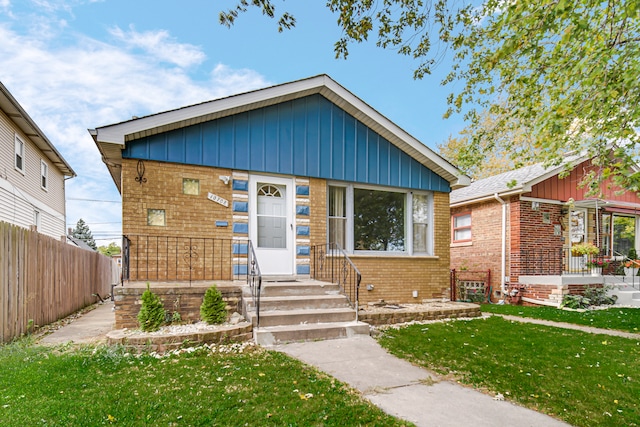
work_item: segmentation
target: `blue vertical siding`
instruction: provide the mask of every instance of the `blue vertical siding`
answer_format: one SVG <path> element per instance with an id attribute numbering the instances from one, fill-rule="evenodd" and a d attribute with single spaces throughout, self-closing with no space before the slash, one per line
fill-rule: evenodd
<path id="1" fill-rule="evenodd" d="M 291 102 L 278 105 L 278 133 L 277 138 L 279 143 L 278 150 L 272 150 L 278 154 L 279 167 L 279 171 L 284 174 L 293 174 L 293 150 L 294 146 L 293 131 L 293 119 Z"/>
<path id="2" fill-rule="evenodd" d="M 418 162 L 336 105 L 320 95 L 313 95 L 307 97 L 179 129 L 129 142 L 123 152 L 123 158 L 136 158 L 268 173 L 275 173 L 405 188 L 440 191 L 451 191 L 448 182 Z"/>
<path id="3" fill-rule="evenodd" d="M 235 160 L 234 153 L 234 143 L 233 145 L 234 138 L 233 117 L 227 117 L 220 120 L 220 127 L 218 132 L 219 144 L 219 160 L 218 164 L 222 167 L 233 168 Z"/>

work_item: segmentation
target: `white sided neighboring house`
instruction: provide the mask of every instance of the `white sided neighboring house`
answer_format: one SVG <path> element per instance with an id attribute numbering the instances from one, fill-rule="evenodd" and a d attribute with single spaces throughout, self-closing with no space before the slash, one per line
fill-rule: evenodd
<path id="1" fill-rule="evenodd" d="M 65 178 L 77 175 L 41 130 L 3 84 L 0 81 L 0 221 L 27 228 L 58 239 L 66 235 L 65 182 Z"/>

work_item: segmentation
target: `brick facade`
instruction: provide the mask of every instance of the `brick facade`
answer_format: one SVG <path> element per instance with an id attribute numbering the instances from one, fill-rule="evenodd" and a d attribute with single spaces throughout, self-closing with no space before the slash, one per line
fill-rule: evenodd
<path id="1" fill-rule="evenodd" d="M 561 258 L 562 250 L 568 251 L 570 236 L 570 217 L 566 206 L 558 203 L 547 203 L 541 201 L 534 206 L 531 200 L 523 200 L 518 196 L 513 196 L 507 200 L 506 249 L 506 285 L 519 287 L 522 296 L 536 300 L 561 301 L 562 296 L 569 293 L 569 287 L 555 284 L 545 284 L 543 279 L 537 283 L 520 284 L 520 277 L 528 274 L 525 269 L 525 258 L 521 257 L 523 251 L 549 251 Z M 491 284 L 494 301 L 502 298 L 499 293 L 501 280 L 502 206 L 497 200 L 490 200 L 453 208 L 450 214 L 471 213 L 472 219 L 472 242 L 451 243 L 451 268 L 458 270 L 491 270 Z M 585 240 L 597 244 L 595 209 L 586 209 L 587 227 Z M 575 289 L 581 289 L 588 285 L 578 285 Z"/>
<path id="2" fill-rule="evenodd" d="M 481 271 L 491 270 L 490 285 L 494 294 L 500 290 L 501 280 L 502 238 L 501 234 L 502 226 L 502 204 L 496 200 L 492 200 L 476 204 L 471 207 L 467 206 L 459 207 L 451 210 L 452 215 L 460 213 L 470 212 L 472 219 L 472 242 L 452 243 L 450 248 L 451 256 L 451 268 L 458 270 Z M 507 231 L 511 232 L 509 226 L 513 222 L 507 215 Z M 509 269 L 509 254 L 507 254 L 507 276 Z"/>
<path id="3" fill-rule="evenodd" d="M 233 244 L 233 252 L 222 266 L 229 271 L 233 262 L 234 274 L 244 274 L 247 270 L 239 271 L 246 256 L 246 241 L 248 237 L 249 205 L 247 185 L 250 174 L 241 171 L 148 161 L 144 161 L 144 182 L 135 181 L 139 170 L 137 161 L 124 159 L 123 164 L 122 194 L 123 200 L 123 233 L 128 236 L 138 235 L 165 236 L 190 236 L 202 238 L 229 239 Z M 362 273 L 361 303 L 383 300 L 405 303 L 448 299 L 449 293 L 450 236 L 449 231 L 449 194 L 435 192 L 433 199 L 434 256 L 372 255 L 353 255 L 352 260 Z M 295 273 L 302 276 L 309 275 L 312 246 L 327 243 L 327 183 L 322 179 L 295 177 Z M 184 281 L 185 275 L 198 273 L 213 258 L 214 248 L 198 242 L 197 265 L 189 270 L 180 256 L 165 255 L 141 262 L 145 252 L 153 250 L 163 242 L 141 240 L 131 247 L 131 264 L 151 269 L 167 270 L 166 275 L 160 274 L 157 280 L 171 280 L 176 269 Z M 165 226 L 149 225 L 147 221 L 148 209 L 164 210 Z M 199 179 L 199 195 L 183 194 L 183 179 Z M 229 206 L 225 207 L 206 198 L 209 192 L 229 201 Z M 168 253 L 181 250 L 181 241 L 159 252 Z M 226 185 L 219 176 L 229 176 L 232 180 Z M 372 291 L 365 291 L 367 283 L 374 286 Z M 418 296 L 414 298 L 414 290 Z"/>

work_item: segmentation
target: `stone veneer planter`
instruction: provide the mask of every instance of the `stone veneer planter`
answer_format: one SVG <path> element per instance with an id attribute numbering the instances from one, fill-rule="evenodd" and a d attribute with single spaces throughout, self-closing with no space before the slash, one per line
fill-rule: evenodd
<path id="1" fill-rule="evenodd" d="M 456 302 L 456 303 L 445 302 L 441 303 L 433 303 L 413 305 L 409 304 L 404 305 L 400 304 L 400 308 L 366 308 L 360 311 L 358 317 L 359 321 L 367 323 L 373 326 L 378 326 L 419 321 L 437 320 L 441 319 L 467 317 L 480 317 L 481 313 L 480 306 L 476 304 Z"/>
<path id="2" fill-rule="evenodd" d="M 189 332 L 167 333 L 143 333 L 139 332 L 133 333 L 129 330 L 125 329 L 121 329 L 112 331 L 107 334 L 107 343 L 111 345 L 116 344 L 134 348 L 141 350 L 146 349 L 151 351 L 162 352 L 173 350 L 187 345 L 200 344 L 225 344 L 231 342 L 238 342 L 251 341 L 253 338 L 252 325 L 247 322 L 242 322 L 236 325 L 225 325 L 214 329 Z"/>

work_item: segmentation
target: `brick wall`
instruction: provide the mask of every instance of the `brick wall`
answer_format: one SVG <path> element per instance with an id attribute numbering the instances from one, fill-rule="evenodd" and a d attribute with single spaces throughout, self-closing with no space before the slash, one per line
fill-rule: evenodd
<path id="1" fill-rule="evenodd" d="M 148 161 L 144 162 L 146 183 L 135 182 L 138 161 L 123 159 L 123 234 L 130 235 L 194 236 L 212 238 L 248 237 L 246 231 L 240 235 L 234 228 L 239 224 L 246 224 L 248 217 L 243 201 L 248 201 L 244 184 L 249 177 L 246 173 L 223 169 Z M 421 256 L 407 257 L 390 255 L 354 256 L 353 260 L 363 275 L 363 289 L 361 296 L 365 302 L 381 300 L 404 302 L 416 302 L 424 300 L 448 298 L 449 290 L 450 235 L 449 230 L 449 193 L 434 193 L 434 256 Z M 327 243 L 327 186 L 325 180 L 312 178 L 296 178 L 296 229 L 308 229 L 308 234 L 296 234 L 296 273 L 304 275 L 309 273 L 310 246 Z M 147 224 L 147 209 L 164 209 L 166 217 L 166 226 L 151 226 Z M 199 179 L 201 192 L 197 195 L 185 195 L 182 190 L 183 178 Z M 206 193 L 213 193 L 229 201 L 230 207 L 222 206 L 208 199 Z M 175 264 L 174 260 L 149 261 L 152 270 L 156 265 Z M 233 181 L 226 185 L 219 179 L 220 175 L 233 177 Z M 146 250 L 155 244 L 138 243 L 138 249 Z M 364 284 L 374 284 L 374 291 L 368 292 L 364 290 Z M 414 290 L 418 290 L 418 299 L 411 296 Z M 136 261 L 132 247 L 132 264 Z M 237 258 L 241 255 L 234 252 L 233 257 Z"/>
<path id="2" fill-rule="evenodd" d="M 205 293 L 209 286 L 154 286 L 152 290 L 162 301 L 165 309 L 170 313 L 179 312 L 183 322 L 190 323 L 199 321 L 200 308 Z M 115 329 L 138 328 L 137 316 L 141 306 L 141 295 L 147 288 L 144 286 L 115 287 Z M 241 301 L 242 293 L 240 286 L 230 285 L 219 285 L 218 288 L 227 304 L 227 310 L 229 315 L 235 312 L 242 313 Z"/>
<path id="3" fill-rule="evenodd" d="M 144 161 L 144 177 L 147 181 L 141 184 L 135 181 L 137 174 L 137 160 L 123 159 L 122 171 L 123 233 L 128 234 L 231 238 L 231 224 L 232 220 L 231 207 L 226 207 L 207 199 L 208 193 L 212 193 L 232 202 L 232 186 L 221 181 L 218 176 L 231 176 L 231 170 L 151 161 Z M 166 226 L 152 226 L 147 224 L 147 209 L 165 209 Z M 199 180 L 200 191 L 198 195 L 183 194 L 183 178 Z M 228 226 L 220 226 L 221 222 L 227 222 Z"/>
<path id="4" fill-rule="evenodd" d="M 472 241 L 458 244 L 452 243 L 450 250 L 451 254 L 451 268 L 458 270 L 483 271 L 491 270 L 491 277 L 490 284 L 494 292 L 500 289 L 501 280 L 502 232 L 502 204 L 496 200 L 479 203 L 471 206 L 465 206 L 452 209 L 451 214 L 471 212 L 472 220 Z"/>
<path id="5" fill-rule="evenodd" d="M 231 175 L 231 170 L 160 162 L 144 161 L 144 180 L 140 184 L 137 160 L 123 159 L 122 178 L 123 220 L 123 234 L 131 238 L 130 259 L 130 280 L 180 281 L 208 279 L 231 280 L 233 259 L 231 242 L 233 218 L 232 209 L 232 182 L 226 184 L 218 177 Z M 148 213 L 150 209 L 164 211 L 164 225 L 148 225 Z M 199 194 L 183 194 L 183 179 L 199 180 Z M 227 207 L 208 199 L 208 193 L 214 194 L 230 202 Z"/>

